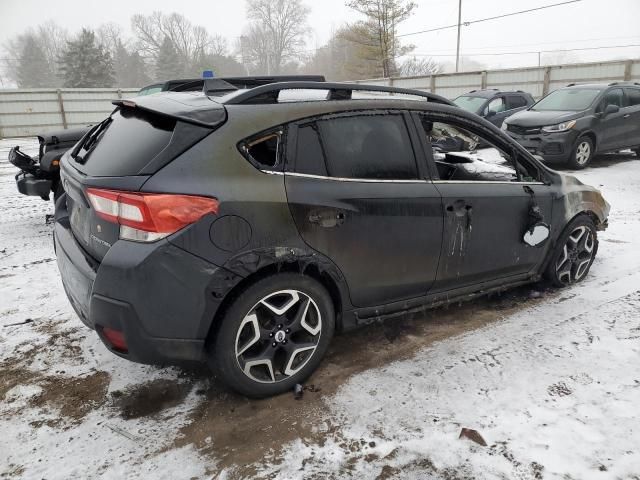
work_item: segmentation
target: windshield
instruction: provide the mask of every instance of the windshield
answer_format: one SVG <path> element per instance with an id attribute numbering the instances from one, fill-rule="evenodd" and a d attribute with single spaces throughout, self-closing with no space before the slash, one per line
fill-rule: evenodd
<path id="1" fill-rule="evenodd" d="M 461 96 L 452 101 L 458 106 L 466 110 L 474 113 L 478 111 L 481 106 L 485 103 L 486 99 L 482 97 L 468 96 Z"/>
<path id="2" fill-rule="evenodd" d="M 572 88 L 568 89 L 560 89 L 553 92 L 535 104 L 531 109 L 534 111 L 578 111 L 586 109 L 590 106 L 601 91 L 600 89 L 586 88 Z"/>

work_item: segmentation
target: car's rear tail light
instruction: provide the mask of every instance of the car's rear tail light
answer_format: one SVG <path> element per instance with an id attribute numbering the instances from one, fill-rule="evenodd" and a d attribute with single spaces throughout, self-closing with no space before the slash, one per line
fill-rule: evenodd
<path id="1" fill-rule="evenodd" d="M 208 213 L 217 214 L 219 202 L 214 198 L 176 194 L 137 193 L 89 188 L 87 194 L 93 208 L 100 217 L 110 222 L 120 224 L 120 238 L 143 242 L 151 242 L 167 236 L 195 222 Z"/>
<path id="2" fill-rule="evenodd" d="M 102 333 L 105 339 L 113 349 L 123 353 L 128 353 L 128 346 L 123 332 L 119 330 L 114 329 L 107 327 L 102 327 Z"/>

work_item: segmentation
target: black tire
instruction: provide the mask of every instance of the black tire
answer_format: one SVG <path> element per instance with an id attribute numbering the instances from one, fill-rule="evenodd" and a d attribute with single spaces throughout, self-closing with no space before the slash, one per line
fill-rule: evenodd
<path id="1" fill-rule="evenodd" d="M 594 156 L 594 147 L 592 139 L 586 135 L 579 138 L 573 148 L 568 164 L 569 167 L 575 169 L 583 169 L 590 163 Z"/>
<path id="2" fill-rule="evenodd" d="M 236 298 L 225 312 L 218 331 L 208 350 L 209 365 L 228 386 L 240 393 L 250 397 L 258 398 L 270 396 L 292 390 L 295 385 L 306 380 L 317 367 L 325 354 L 333 335 L 335 327 L 335 314 L 332 300 L 325 288 L 313 278 L 298 273 L 281 273 L 264 278 L 249 286 Z M 281 309 L 288 308 L 283 314 L 277 315 L 272 309 L 279 305 Z M 269 355 L 268 364 L 264 363 Z"/>
<path id="3" fill-rule="evenodd" d="M 633 150 L 633 151 L 639 159 L 640 157 L 640 148 L 636 148 L 634 149 Z"/>
<path id="4" fill-rule="evenodd" d="M 593 221 L 588 215 L 579 215 L 568 224 L 559 238 L 553 250 L 544 276 L 557 287 L 565 287 L 582 281 L 587 275 L 597 253 L 598 247 L 597 231 Z M 579 229 L 583 229 L 587 236 L 578 236 Z"/>

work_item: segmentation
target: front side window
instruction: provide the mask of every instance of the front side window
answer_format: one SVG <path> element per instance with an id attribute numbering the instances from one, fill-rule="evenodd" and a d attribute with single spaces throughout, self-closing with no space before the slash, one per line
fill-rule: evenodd
<path id="1" fill-rule="evenodd" d="M 475 181 L 514 182 L 518 181 L 513 159 L 513 152 L 507 152 L 502 148 L 498 146 L 487 136 L 477 134 L 457 124 L 432 119 L 425 115 L 420 115 L 420 122 L 430 145 L 440 180 L 453 181 Z M 519 155 L 517 160 L 520 176 L 520 181 L 529 182 L 539 181 L 539 175 L 536 168 Z"/>
<path id="2" fill-rule="evenodd" d="M 609 105 L 614 105 L 620 108 L 624 107 L 624 96 L 622 88 L 617 88 L 611 90 L 605 94 L 604 101 L 604 109 Z"/>
<path id="3" fill-rule="evenodd" d="M 492 100 L 491 101 L 488 106 L 488 112 L 499 113 L 505 111 L 507 108 L 505 103 L 505 99 L 503 97 L 499 97 Z"/>
<path id="4" fill-rule="evenodd" d="M 412 146 L 403 115 L 399 114 L 370 114 L 322 119 L 302 125 L 298 129 L 295 169 L 297 173 L 313 174 L 339 178 L 388 180 L 397 179 L 418 179 L 418 173 Z"/>

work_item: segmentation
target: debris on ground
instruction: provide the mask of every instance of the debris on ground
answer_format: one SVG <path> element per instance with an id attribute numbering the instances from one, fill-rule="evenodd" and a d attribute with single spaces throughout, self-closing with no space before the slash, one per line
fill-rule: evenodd
<path id="1" fill-rule="evenodd" d="M 487 443 L 482 436 L 477 430 L 466 428 L 462 428 L 460 434 L 458 438 L 466 438 L 482 446 L 486 447 Z"/>

